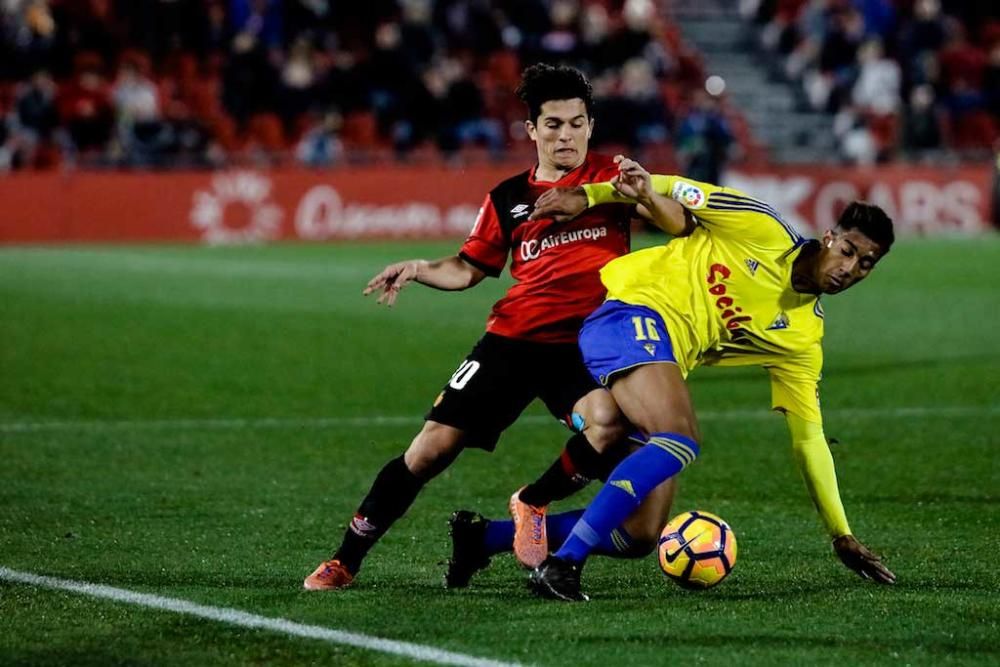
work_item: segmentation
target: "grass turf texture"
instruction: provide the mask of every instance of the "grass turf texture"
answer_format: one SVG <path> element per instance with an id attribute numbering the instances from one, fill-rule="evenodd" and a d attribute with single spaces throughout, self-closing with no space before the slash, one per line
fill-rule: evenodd
<path id="1" fill-rule="evenodd" d="M 689 593 L 663 580 L 652 557 L 639 561 L 591 560 L 583 581 L 595 600 L 581 606 L 532 599 L 510 556 L 500 558 L 465 591 L 444 591 L 440 581 L 449 547 L 444 521 L 458 507 L 501 516 L 509 493 L 547 466 L 568 435 L 536 406 L 504 437 L 496 455 L 470 451 L 423 492 L 416 505 L 375 550 L 353 589 L 333 594 L 301 593 L 301 579 L 331 551 L 377 470 L 409 442 L 425 409 L 481 332 L 489 306 L 507 283 L 492 280 L 467 293 L 442 294 L 420 287 L 407 289 L 391 311 L 360 297 L 361 287 L 383 264 L 406 257 L 452 253 L 455 243 L 233 248 L 7 248 L 0 255 L 0 566 L 154 593 L 498 659 L 550 665 L 653 664 L 699 661 L 746 664 L 800 663 L 995 664 L 999 660 L 997 444 L 1000 362 L 996 284 L 1000 281 L 1000 241 L 902 241 L 866 285 L 824 302 L 827 318 L 824 406 L 848 515 L 859 537 L 884 554 L 900 583 L 888 589 L 863 582 L 836 562 L 795 469 L 781 418 L 767 416 L 769 385 L 760 369 L 702 369 L 690 382 L 705 436 L 702 459 L 684 474 L 674 512 L 702 508 L 725 517 L 739 537 L 739 563 L 730 579 L 711 592 Z M 401 664 L 402 658 L 209 622 L 0 581 L 0 664 Z M 349 419 L 400 415 L 401 421 L 351 423 Z M 732 418 L 726 410 L 758 411 L 753 418 Z"/>

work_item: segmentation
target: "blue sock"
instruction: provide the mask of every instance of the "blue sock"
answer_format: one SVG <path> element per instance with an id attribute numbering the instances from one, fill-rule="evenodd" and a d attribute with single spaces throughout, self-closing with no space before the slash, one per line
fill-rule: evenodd
<path id="1" fill-rule="evenodd" d="M 514 524 L 512 520 L 491 520 L 487 523 L 484 540 L 484 545 L 487 555 L 491 557 L 497 554 L 511 552 L 514 533 Z M 619 526 L 601 540 L 594 548 L 592 553 L 606 556 L 628 558 L 643 555 L 633 550 L 633 539 L 623 527 Z M 575 525 L 584 513 L 583 508 L 546 517 L 546 530 L 550 545 L 562 545 L 570 535 Z"/>
<path id="2" fill-rule="evenodd" d="M 515 530 L 514 529 L 514 524 L 512 520 L 489 520 L 486 526 L 484 541 L 484 545 L 488 556 L 492 556 L 496 554 L 512 551 L 512 547 Z"/>
<path id="3" fill-rule="evenodd" d="M 511 552 L 514 534 L 514 524 L 512 520 L 490 520 L 486 527 L 484 544 L 488 557 L 501 553 Z M 561 545 L 570 534 L 577 521 L 582 515 L 585 510 L 580 509 L 560 514 L 546 516 L 546 530 L 550 545 Z"/>
<path id="4" fill-rule="evenodd" d="M 638 508 L 644 498 L 659 484 L 680 472 L 696 458 L 700 450 L 695 441 L 683 435 L 672 433 L 660 433 L 651 435 L 646 445 L 623 460 L 612 472 L 607 482 L 594 499 L 574 528 L 571 534 L 555 555 L 576 562 L 583 562 L 592 551 L 602 542 L 609 539 L 613 530 Z"/>

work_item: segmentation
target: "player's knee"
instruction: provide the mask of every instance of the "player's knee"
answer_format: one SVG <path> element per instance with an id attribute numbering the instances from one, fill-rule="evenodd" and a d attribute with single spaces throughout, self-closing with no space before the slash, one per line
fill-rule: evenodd
<path id="1" fill-rule="evenodd" d="M 608 450 L 614 445 L 624 440 L 628 433 L 624 417 L 609 394 L 600 399 L 591 401 L 586 407 L 584 435 L 597 452 L 604 452 Z"/>
<path id="2" fill-rule="evenodd" d="M 427 420 L 404 454 L 404 461 L 408 469 L 416 476 L 427 479 L 439 473 L 451 463 L 461 450 L 461 438 L 462 432 L 452 427 Z"/>

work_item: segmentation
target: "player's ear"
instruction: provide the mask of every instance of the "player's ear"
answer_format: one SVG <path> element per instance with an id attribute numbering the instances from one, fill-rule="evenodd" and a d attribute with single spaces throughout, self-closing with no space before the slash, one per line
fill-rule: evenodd
<path id="1" fill-rule="evenodd" d="M 524 123 L 525 130 L 532 141 L 537 141 L 537 132 L 535 124 L 530 120 L 526 120 Z"/>
<path id="2" fill-rule="evenodd" d="M 587 139 L 589 140 L 592 136 L 594 128 L 595 123 L 595 119 L 594 118 L 590 118 L 588 125 Z"/>
<path id="3" fill-rule="evenodd" d="M 835 231 L 831 229 L 827 229 L 824 233 L 821 241 L 823 246 L 832 247 L 836 237 Z"/>

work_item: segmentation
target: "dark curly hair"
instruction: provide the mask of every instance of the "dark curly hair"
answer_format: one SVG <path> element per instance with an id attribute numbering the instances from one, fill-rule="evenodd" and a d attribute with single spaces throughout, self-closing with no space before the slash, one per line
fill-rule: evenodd
<path id="1" fill-rule="evenodd" d="M 844 231 L 856 229 L 880 246 L 883 256 L 888 253 L 894 241 L 893 222 L 881 207 L 862 201 L 854 201 L 843 212 L 838 219 L 837 226 Z"/>
<path id="2" fill-rule="evenodd" d="M 592 117 L 593 99 L 592 86 L 583 73 L 574 68 L 562 65 L 555 66 L 543 63 L 539 63 L 523 70 L 521 83 L 516 92 L 517 96 L 527 105 L 531 122 L 536 122 L 541 112 L 541 108 L 544 103 L 553 100 L 565 100 L 578 98 L 584 101 L 588 116 Z"/>

